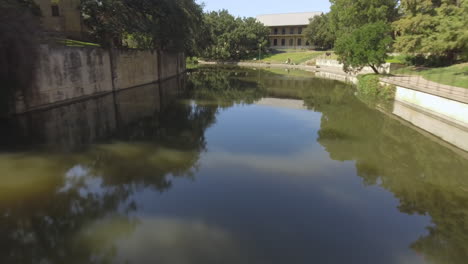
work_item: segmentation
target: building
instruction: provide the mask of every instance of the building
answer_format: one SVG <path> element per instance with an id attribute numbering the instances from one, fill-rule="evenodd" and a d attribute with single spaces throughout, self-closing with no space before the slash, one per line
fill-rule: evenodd
<path id="1" fill-rule="evenodd" d="M 42 15 L 42 25 L 45 31 L 52 32 L 60 33 L 66 37 L 78 39 L 82 39 L 85 31 L 80 10 L 79 11 L 80 0 L 34 0 L 35 3 L 40 7 Z"/>
<path id="2" fill-rule="evenodd" d="M 306 49 L 313 48 L 305 39 L 303 32 L 309 23 L 309 20 L 314 17 L 322 14 L 322 12 L 304 12 L 302 13 L 295 13 L 275 14 L 261 15 L 257 16 L 257 20 L 271 29 L 270 40 L 270 47 L 276 49 Z"/>

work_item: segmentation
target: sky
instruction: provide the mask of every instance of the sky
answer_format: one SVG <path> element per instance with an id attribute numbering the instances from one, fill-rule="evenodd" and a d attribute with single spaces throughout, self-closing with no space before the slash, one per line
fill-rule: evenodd
<path id="1" fill-rule="evenodd" d="M 247 17 L 255 17 L 261 14 L 287 13 L 294 12 L 302 12 L 317 11 L 328 12 L 330 7 L 329 0 L 197 0 L 198 3 L 205 3 L 205 11 L 217 11 L 221 9 L 227 9 L 232 14 L 236 16 Z"/>

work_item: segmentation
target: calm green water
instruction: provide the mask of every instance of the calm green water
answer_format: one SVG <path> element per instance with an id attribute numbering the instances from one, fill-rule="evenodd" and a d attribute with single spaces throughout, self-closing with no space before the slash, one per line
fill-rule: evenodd
<path id="1" fill-rule="evenodd" d="M 0 263 L 167 263 L 171 264 L 200 263 L 355 263 L 406 264 L 415 263 L 468 264 L 468 160 L 466 155 L 444 146 L 391 115 L 369 107 L 356 98 L 354 88 L 338 81 L 315 78 L 307 73 L 292 72 L 286 75 L 258 70 L 205 68 L 191 73 L 188 80 L 171 80 L 160 87 L 154 85 L 123 91 L 116 94 L 23 116 L 1 123 L 0 160 Z"/>

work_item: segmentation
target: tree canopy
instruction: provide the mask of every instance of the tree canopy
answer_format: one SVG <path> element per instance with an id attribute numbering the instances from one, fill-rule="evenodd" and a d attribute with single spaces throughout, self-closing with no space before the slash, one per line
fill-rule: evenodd
<path id="1" fill-rule="evenodd" d="M 458 53 L 466 53 L 468 48 L 468 0 L 424 0 L 420 1 L 406 0 L 401 0 L 401 6 L 402 18 L 393 24 L 397 32 L 397 36 L 395 46 L 396 50 L 407 53 L 428 53 L 452 57 Z"/>
<path id="2" fill-rule="evenodd" d="M 259 50 L 265 52 L 268 44 L 268 37 L 270 30 L 262 24 L 257 21 L 253 18 L 236 18 L 230 14 L 225 10 L 216 12 L 212 12 L 205 14 L 204 20 L 207 33 L 209 37 L 205 42 L 208 44 L 206 49 L 200 54 L 202 57 L 219 60 L 235 60 L 252 57 L 258 54 Z"/>
<path id="3" fill-rule="evenodd" d="M 89 27 L 91 36 L 96 40 L 105 46 L 111 45 L 118 46 L 126 46 L 135 48 L 158 49 L 190 50 L 196 35 L 200 33 L 203 16 L 202 6 L 199 5 L 193 0 L 81 0 L 81 10 L 83 14 L 85 24 Z"/>
<path id="4" fill-rule="evenodd" d="M 344 71 L 350 71 L 359 70 L 366 66 L 370 66 L 378 74 L 378 68 L 384 63 L 392 44 L 390 23 L 397 19 L 398 15 L 398 10 L 397 8 L 398 0 L 331 0 L 330 27 L 337 37 L 335 44 L 335 51 L 338 55 L 340 60 L 344 65 Z"/>
<path id="5" fill-rule="evenodd" d="M 377 23 L 367 24 L 358 29 L 354 30 L 352 33 L 348 33 L 338 38 L 335 48 L 335 52 L 339 55 L 339 59 L 344 65 L 344 70 L 347 71 L 360 70 L 365 66 L 369 66 L 373 69 L 375 73 L 379 73 L 378 68 L 385 62 L 389 48 L 392 42 L 392 38 L 390 36 L 390 28 L 385 22 L 375 22 Z"/>
<path id="6" fill-rule="evenodd" d="M 383 22 L 391 22 L 397 19 L 398 15 L 397 5 L 399 0 L 330 0 L 331 4 L 330 19 L 332 29 L 335 33 L 342 32 L 350 32 L 368 23 Z"/>
<path id="7" fill-rule="evenodd" d="M 330 23 L 330 13 L 326 14 L 322 14 L 321 16 L 317 16 L 311 19 L 309 24 L 304 31 L 304 33 L 308 41 L 313 45 L 321 49 L 331 49 L 334 45 L 336 37 L 332 30 Z"/>

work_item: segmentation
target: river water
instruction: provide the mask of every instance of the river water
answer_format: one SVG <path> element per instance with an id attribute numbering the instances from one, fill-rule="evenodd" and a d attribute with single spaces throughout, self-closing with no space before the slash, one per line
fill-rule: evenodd
<path id="1" fill-rule="evenodd" d="M 377 110 L 358 99 L 352 86 L 336 81 L 317 78 L 310 73 L 255 70 L 251 69 L 202 68 L 189 73 L 188 79 L 173 79 L 161 85 L 149 85 L 73 104 L 27 114 L 1 123 L 0 160 L 0 263 L 166 263 L 170 264 L 201 263 L 352 263 L 411 264 L 416 263 L 457 264 L 468 263 L 468 159 L 466 154 L 441 143 L 384 110 Z"/>

